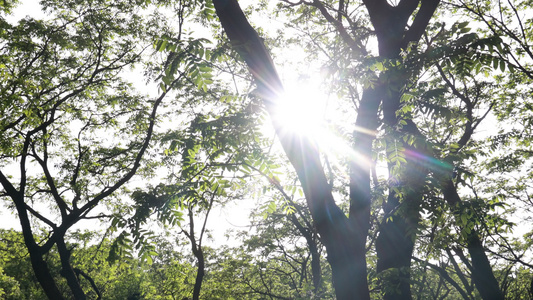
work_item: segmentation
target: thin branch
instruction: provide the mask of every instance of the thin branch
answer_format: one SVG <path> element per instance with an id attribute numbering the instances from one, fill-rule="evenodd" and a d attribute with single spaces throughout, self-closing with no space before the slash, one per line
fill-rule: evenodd
<path id="1" fill-rule="evenodd" d="M 368 54 L 366 50 L 359 40 L 353 39 L 348 33 L 340 21 L 337 20 L 330 14 L 321 1 L 317 0 L 313 0 L 309 5 L 316 7 L 322 14 L 326 20 L 332 24 L 337 30 L 342 38 L 351 49 L 357 54 L 361 56 L 365 56 Z"/>
<path id="2" fill-rule="evenodd" d="M 73 268 L 74 271 L 79 278 L 79 275 L 83 276 L 86 280 L 88 280 L 92 288 L 96 293 L 98 297 L 97 296 L 97 300 L 102 299 L 102 296 L 100 292 L 93 279 L 86 273 L 80 269 L 77 268 Z"/>
<path id="3" fill-rule="evenodd" d="M 442 278 L 449 282 L 461 295 L 465 300 L 471 299 L 468 295 L 460 286 L 456 281 L 451 278 L 446 270 L 436 265 L 413 256 L 412 259 L 418 262 L 426 265 L 430 267 L 438 273 L 441 277 Z"/>

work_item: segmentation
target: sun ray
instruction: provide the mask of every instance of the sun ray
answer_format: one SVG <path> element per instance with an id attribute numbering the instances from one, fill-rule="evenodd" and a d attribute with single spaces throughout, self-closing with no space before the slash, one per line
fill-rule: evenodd
<path id="1" fill-rule="evenodd" d="M 295 138 L 304 137 L 311 139 L 337 170 L 346 170 L 342 165 L 342 161 L 349 161 L 354 162 L 362 167 L 367 168 L 373 163 L 363 155 L 355 151 L 351 141 L 345 137 L 338 135 L 332 128 L 332 122 L 327 120 L 343 120 L 343 116 L 338 111 L 328 106 L 329 97 L 319 89 L 319 84 L 314 85 L 306 83 L 295 85 L 289 89 L 280 97 L 276 100 L 276 107 L 271 117 L 274 123 L 279 127 L 278 134 Z M 375 132 L 364 128 L 356 127 L 352 130 L 375 136 Z M 347 177 L 347 172 L 343 172 Z"/>

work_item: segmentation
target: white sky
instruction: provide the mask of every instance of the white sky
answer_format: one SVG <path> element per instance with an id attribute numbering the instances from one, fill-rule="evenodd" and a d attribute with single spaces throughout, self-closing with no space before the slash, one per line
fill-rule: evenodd
<path id="1" fill-rule="evenodd" d="M 6 17 L 7 20 L 12 23 L 29 15 L 36 18 L 40 18 L 46 15 L 41 11 L 39 1 L 35 0 L 22 0 L 14 10 L 12 15 Z M 9 211 L 2 205 L 0 208 L 0 228 L 11 228 L 19 230 L 21 229 L 20 224 L 17 217 L 13 212 Z"/>
<path id="2" fill-rule="evenodd" d="M 207 229 L 210 230 L 215 240 L 225 244 L 226 239 L 223 234 L 230 228 L 238 230 L 245 230 L 250 224 L 248 216 L 252 208 L 256 207 L 256 199 L 249 199 L 247 200 L 241 200 L 232 202 L 223 207 L 215 205 L 209 216 L 207 223 Z M 12 15 L 5 17 L 8 21 L 14 23 L 23 18 L 29 16 L 36 18 L 45 18 L 46 16 L 42 11 L 38 0 L 22 0 L 14 10 Z M 19 221 L 14 211 L 10 211 L 3 206 L 0 206 L 0 227 L 5 229 L 12 228 L 17 230 L 21 229 Z M 129 80 L 133 80 L 137 88 L 146 85 L 142 77 L 141 70 L 133 70 L 132 74 L 126 76 Z M 99 227 L 96 222 L 87 220 L 82 220 L 69 230 L 70 231 L 78 229 Z M 148 94 L 154 95 L 153 90 L 157 93 L 157 85 L 151 84 L 147 90 Z M 147 183 L 134 176 L 132 181 L 133 185 L 139 185 Z M 196 230 L 199 230 L 200 226 L 203 222 L 203 215 L 199 218 L 196 218 Z M 211 244 L 204 236 L 204 244 Z M 47 208 L 42 206 L 42 212 L 46 212 Z M 102 211 L 96 208 L 91 215 L 95 215 L 95 211 Z M 194 32 L 202 31 L 203 27 Z"/>
<path id="3" fill-rule="evenodd" d="M 207 228 L 213 232 L 216 240 L 225 243 L 224 233 L 227 229 L 232 228 L 239 230 L 244 230 L 250 223 L 248 217 L 249 211 L 257 205 L 256 199 L 250 199 L 247 202 L 242 200 L 230 203 L 225 208 L 215 207 L 212 211 L 207 224 Z M 12 16 L 6 17 L 10 21 L 14 21 L 29 15 L 37 18 L 41 18 L 46 15 L 41 12 L 39 4 L 37 0 L 22 0 L 20 4 L 16 8 Z M 0 228 L 11 228 L 20 229 L 20 225 L 16 216 L 3 207 L 0 207 Z M 279 72 L 283 78 L 285 83 L 289 85 L 294 84 L 298 81 L 297 75 L 294 71 L 293 66 L 284 67 L 278 65 Z M 270 31 L 282 26 L 282 22 L 268 20 L 269 16 L 261 16 L 265 19 L 254 18 L 254 23 L 259 24 L 268 22 Z M 318 70 L 313 70 L 311 66 L 303 66 L 306 73 L 319 73 Z M 83 221 L 78 223 L 77 227 L 82 228 L 91 222 Z M 485 127 L 484 132 L 477 132 L 478 135 L 490 134 Z M 245 5 L 252 1 L 240 1 Z M 291 56 L 284 53 L 287 56 Z M 485 124 L 489 122 L 485 121 Z"/>

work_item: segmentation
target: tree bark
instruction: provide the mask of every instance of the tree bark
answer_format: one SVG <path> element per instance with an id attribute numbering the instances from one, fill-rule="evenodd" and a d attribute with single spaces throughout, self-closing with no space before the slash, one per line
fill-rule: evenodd
<path id="1" fill-rule="evenodd" d="M 382 288 L 385 300 L 412 299 L 411 290 L 411 261 L 420 220 L 420 213 L 425 187 L 425 181 L 429 171 L 428 167 L 416 157 L 412 157 L 407 153 L 427 153 L 428 151 L 421 144 L 418 148 L 403 141 L 400 134 L 408 133 L 418 139 L 424 140 L 414 123 L 410 120 L 406 120 L 407 124 L 403 126 L 399 132 L 393 132 L 393 140 L 405 149 L 405 162 L 401 171 L 394 172 L 392 162 L 389 168 L 391 176 L 387 201 L 383 204 L 384 218 L 379 228 L 379 234 L 376 240 L 376 251 L 378 256 L 377 271 L 382 274 Z"/>
<path id="2" fill-rule="evenodd" d="M 422 198 L 423 186 L 428 170 L 415 160 L 408 160 L 401 173 L 393 175 L 389 189 L 389 196 L 384 206 L 385 218 L 379 228 L 379 234 L 375 244 L 378 257 L 377 270 L 382 276 L 382 291 L 385 300 L 412 299 L 410 286 L 411 282 L 410 271 L 412 254 L 416 237 L 416 230 L 419 220 L 420 205 Z M 440 1 L 436 0 L 402 0 L 395 6 L 390 5 L 386 0 L 362 0 L 367 9 L 377 37 L 380 57 L 388 59 L 399 59 L 402 49 L 406 49 L 409 43 L 418 43 Z M 380 97 L 382 104 L 384 123 L 389 127 L 391 138 L 404 148 L 413 151 L 424 151 L 410 146 L 401 139 L 401 134 L 409 133 L 420 136 L 415 124 L 409 120 L 407 125 L 397 127 L 399 119 L 396 113 L 400 107 L 402 91 L 408 79 L 408 70 L 402 70 L 390 69 L 381 74 L 379 80 L 382 86 L 378 88 L 383 91 Z M 413 18 L 411 26 L 407 23 Z M 390 174 L 394 174 L 389 165 Z"/>
<path id="3" fill-rule="evenodd" d="M 39 249 L 36 247 L 31 247 L 26 243 L 30 257 L 31 263 L 37 280 L 43 289 L 48 299 L 56 299 L 60 300 L 65 299 L 62 294 L 59 290 L 46 262 L 44 261 Z"/>
<path id="4" fill-rule="evenodd" d="M 193 300 L 197 300 L 200 299 L 200 294 L 204 276 L 205 276 L 205 261 L 203 253 L 201 246 L 197 247 L 193 247 L 193 252 L 198 261 L 198 267 L 193 292 Z"/>
<path id="5" fill-rule="evenodd" d="M 485 300 L 503 300 L 504 296 L 494 275 L 493 271 L 478 234 L 473 227 L 467 235 L 467 248 L 471 258 L 471 267 L 472 278 L 475 285 L 481 296 Z M 452 180 L 451 175 L 447 175 L 448 178 L 441 180 L 441 188 L 445 199 L 453 210 L 456 216 L 461 214 L 459 206 L 462 201 Z"/>
<path id="6" fill-rule="evenodd" d="M 17 191 L 16 189 L 9 181 L 1 171 L 0 174 L 0 182 L 13 201 L 18 214 L 24 240 L 24 242 L 28 250 L 33 270 L 38 281 L 46 295 L 50 299 L 56 299 L 60 300 L 65 299 L 59 290 L 46 262 L 43 259 L 43 254 L 40 246 L 36 242 L 33 235 L 27 209 L 24 200 L 24 184 L 21 184 L 21 191 Z"/>
<path id="7" fill-rule="evenodd" d="M 381 89 L 378 87 L 374 88 L 368 88 L 363 91 L 362 98 L 359 105 L 359 109 L 356 121 L 356 130 L 354 133 L 354 152 L 361 156 L 359 163 L 353 160 L 350 163 L 350 199 L 349 218 L 357 235 L 353 238 L 357 239 L 356 245 L 364 248 L 359 248 L 357 252 L 363 252 L 366 245 L 366 240 L 370 226 L 371 184 L 370 179 L 372 156 L 372 146 L 375 139 L 378 125 L 378 111 L 381 100 Z"/>
<path id="8" fill-rule="evenodd" d="M 422 197 L 419 193 L 420 188 L 413 193 L 403 196 L 402 203 L 399 202 L 398 195 L 394 192 L 390 192 L 386 206 L 392 206 L 385 210 L 385 219 L 379 227 L 380 232 L 376 241 L 376 249 L 378 257 L 377 266 L 377 272 L 382 274 L 382 281 L 383 299 L 388 299 L 392 300 L 401 299 L 412 299 L 411 290 L 411 274 L 410 270 L 411 266 L 411 259 L 414 247 L 414 242 L 416 238 L 416 231 L 419 221 L 420 204 Z M 388 219 L 389 214 L 393 219 Z"/>
<path id="9" fill-rule="evenodd" d="M 63 238 L 64 235 L 61 235 L 57 240 L 56 244 L 60 258 L 61 266 L 61 274 L 66 280 L 69 287 L 73 294 L 75 300 L 85 300 L 86 296 L 72 267 L 70 261 L 70 257 L 71 255 L 70 250 L 67 249 L 65 242 Z"/>
<path id="10" fill-rule="evenodd" d="M 327 250 L 327 258 L 332 268 L 334 288 L 338 299 L 370 299 L 367 280 L 366 257 L 365 245 L 360 242 L 366 240 L 366 233 L 360 232 L 335 203 L 332 193 L 320 161 L 320 156 L 315 144 L 305 136 L 292 136 L 284 135 L 280 123 L 276 120 L 275 103 L 283 92 L 283 87 L 270 56 L 263 43 L 255 31 L 248 22 L 236 0 L 215 0 L 214 3 L 217 14 L 230 41 L 248 65 L 250 71 L 254 77 L 259 95 L 264 101 L 285 153 L 296 171 L 303 188 L 307 203 L 317 230 Z"/>

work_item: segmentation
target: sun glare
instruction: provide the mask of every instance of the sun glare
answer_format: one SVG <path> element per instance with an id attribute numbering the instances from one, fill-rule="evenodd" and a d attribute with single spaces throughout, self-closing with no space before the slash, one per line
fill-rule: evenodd
<path id="1" fill-rule="evenodd" d="M 288 90 L 278 99 L 275 116 L 276 120 L 282 127 L 285 134 L 305 135 L 315 138 L 317 133 L 324 125 L 325 112 L 327 108 L 327 96 L 308 85 L 301 85 Z"/>
<path id="2" fill-rule="evenodd" d="M 350 160 L 362 165 L 370 164 L 371 162 L 353 149 L 350 140 L 346 135 L 351 136 L 351 132 L 340 133 L 335 129 L 334 120 L 340 120 L 345 121 L 346 116 L 342 114 L 337 106 L 338 102 L 329 103 L 330 96 L 320 90 L 320 85 L 304 84 L 299 84 L 288 87 L 284 95 L 277 100 L 275 114 L 271 116 L 274 122 L 281 128 L 280 135 L 296 137 L 300 136 L 304 136 L 311 139 L 320 150 L 323 153 L 328 157 L 328 161 L 340 169 L 344 169 L 341 165 L 341 161 Z M 354 129 L 349 130 L 355 130 L 364 132 L 369 130 Z M 372 131 L 367 134 L 374 134 Z"/>

